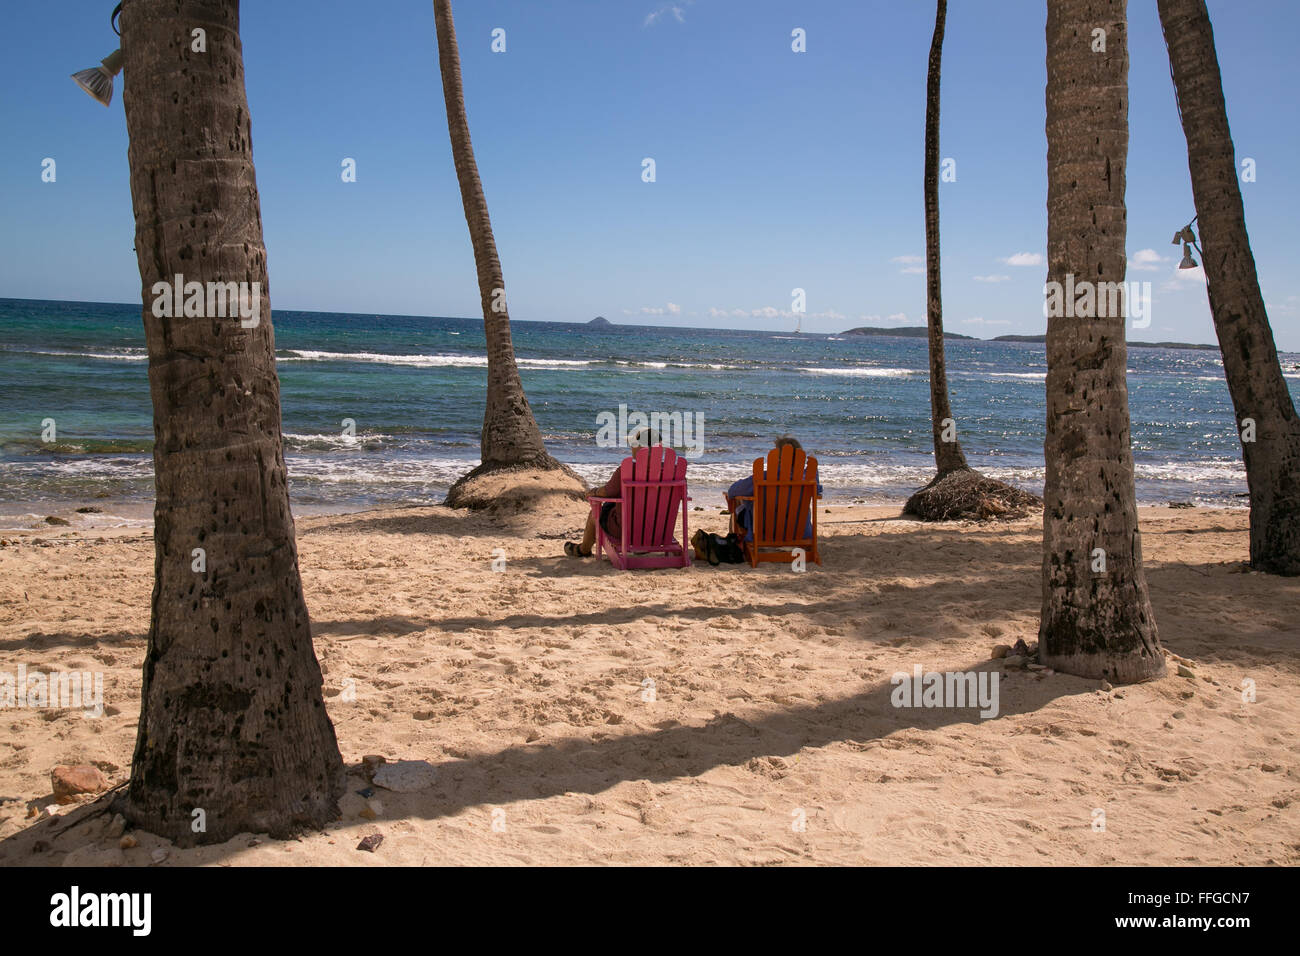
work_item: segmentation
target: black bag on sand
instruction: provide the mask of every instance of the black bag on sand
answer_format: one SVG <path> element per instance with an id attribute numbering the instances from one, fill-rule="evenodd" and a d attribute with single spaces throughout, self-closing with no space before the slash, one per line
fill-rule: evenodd
<path id="1" fill-rule="evenodd" d="M 736 564 L 745 562 L 746 560 L 743 548 L 738 537 L 734 532 L 725 536 L 713 535 L 720 560 L 724 563 Z"/>
<path id="2" fill-rule="evenodd" d="M 735 564 L 745 562 L 743 550 L 736 535 L 731 533 L 726 536 L 708 533 L 698 529 L 693 536 L 691 542 L 697 560 L 707 560 L 712 567 L 723 563 Z"/>

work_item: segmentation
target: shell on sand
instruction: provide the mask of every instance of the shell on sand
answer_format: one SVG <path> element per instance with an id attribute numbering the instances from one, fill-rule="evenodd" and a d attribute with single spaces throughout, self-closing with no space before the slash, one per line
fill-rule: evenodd
<path id="1" fill-rule="evenodd" d="M 405 760 L 382 765 L 375 773 L 373 780 L 375 785 L 391 791 L 402 793 L 416 792 L 428 788 L 436 781 L 436 769 L 426 761 L 418 760 Z"/>

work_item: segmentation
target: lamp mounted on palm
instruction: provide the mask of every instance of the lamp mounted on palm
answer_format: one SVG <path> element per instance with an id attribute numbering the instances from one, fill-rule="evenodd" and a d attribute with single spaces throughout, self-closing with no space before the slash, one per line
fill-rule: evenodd
<path id="1" fill-rule="evenodd" d="M 114 78 L 121 71 L 124 61 L 123 53 L 119 47 L 102 60 L 100 66 L 79 71 L 71 75 L 72 79 L 90 96 L 105 107 L 109 106 L 112 99 Z M 110 24 L 116 34 L 120 37 L 120 31 L 117 26 L 117 21 L 122 9 L 122 3 L 118 3 L 111 13 Z"/>
<path id="2" fill-rule="evenodd" d="M 1203 260 L 1204 256 L 1197 242 L 1198 241 L 1192 227 L 1198 217 L 1194 217 L 1192 221 L 1175 234 L 1172 244 L 1177 245 L 1181 243 L 1183 247 L 1183 257 L 1178 267 L 1181 270 L 1199 268 L 1199 263 L 1191 255 L 1191 249 L 1194 247 Z"/>

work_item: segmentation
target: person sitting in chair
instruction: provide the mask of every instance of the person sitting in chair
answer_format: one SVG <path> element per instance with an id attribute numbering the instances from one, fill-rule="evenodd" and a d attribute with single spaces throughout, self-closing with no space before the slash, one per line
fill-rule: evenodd
<path id="1" fill-rule="evenodd" d="M 596 526 L 593 517 L 589 512 L 581 542 L 565 541 L 563 553 L 572 558 L 592 556 L 596 535 Z M 600 516 L 601 527 L 610 538 L 617 540 L 621 538 L 621 508 L 618 502 L 607 502 L 602 505 Z M 607 483 L 589 493 L 593 497 L 619 498 L 622 494 L 620 461 Z M 628 449 L 632 452 L 641 447 L 649 447 L 659 443 L 659 437 L 648 428 L 640 428 L 628 436 Z"/>
<path id="2" fill-rule="evenodd" d="M 743 540 L 748 542 L 753 540 L 753 528 L 752 501 L 736 501 L 736 497 L 747 497 L 752 499 L 754 492 L 753 474 L 750 474 L 732 484 L 726 494 L 737 523 L 745 531 Z M 789 435 L 783 435 L 775 439 L 774 446 L 778 451 L 787 446 L 797 450 L 802 450 L 801 442 Z M 811 537 L 813 532 L 811 514 L 807 521 L 804 533 L 805 538 Z M 823 488 L 815 472 L 810 476 L 817 480 L 817 495 L 822 495 Z"/>

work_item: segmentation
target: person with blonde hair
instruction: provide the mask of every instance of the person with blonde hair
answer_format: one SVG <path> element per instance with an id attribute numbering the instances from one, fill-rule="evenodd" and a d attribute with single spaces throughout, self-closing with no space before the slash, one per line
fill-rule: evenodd
<path id="1" fill-rule="evenodd" d="M 734 501 L 738 497 L 752 497 L 754 493 L 753 475 L 750 474 L 732 484 L 727 493 L 737 524 L 745 530 L 744 541 L 753 541 L 753 526 L 752 501 Z M 785 434 L 773 440 L 776 451 L 788 446 L 802 451 L 801 443 L 791 435 Z M 812 534 L 811 514 L 806 525 L 805 536 L 810 538 Z M 823 490 L 818 476 L 814 473 L 813 477 L 818 479 L 817 492 L 820 497 Z"/>

